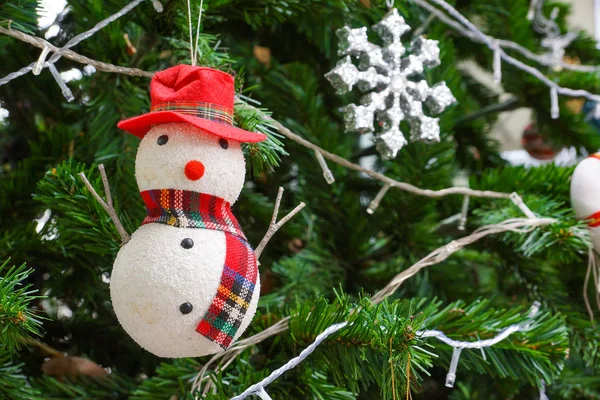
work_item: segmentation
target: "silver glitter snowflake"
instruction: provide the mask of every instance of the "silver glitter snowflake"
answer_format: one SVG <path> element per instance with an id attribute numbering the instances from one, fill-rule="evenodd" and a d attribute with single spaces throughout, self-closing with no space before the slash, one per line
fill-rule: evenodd
<path id="1" fill-rule="evenodd" d="M 430 114 L 438 114 L 456 101 L 449 88 L 442 82 L 430 87 L 425 80 L 417 80 L 418 76 L 423 73 L 424 67 L 435 67 L 440 64 L 438 42 L 420 37 L 412 42 L 410 55 L 403 57 L 407 49 L 402 45 L 401 36 L 411 29 L 398 13 L 397 9 L 392 9 L 373 29 L 383 40 L 383 47 L 368 42 L 367 27 L 352 29 L 346 26 L 336 32 L 339 38 L 339 55 L 346 56 L 325 76 L 337 90 L 339 94 L 348 93 L 356 85 L 361 92 L 369 92 L 361 98 L 360 105 L 351 104 L 343 108 L 346 132 L 355 131 L 362 133 L 374 132 L 375 116 L 382 129 L 375 139 L 376 147 L 384 158 L 394 158 L 398 152 L 407 142 L 400 129 L 400 122 L 404 120 L 408 121 L 411 129 L 411 140 L 421 140 L 427 142 L 436 142 L 440 140 L 439 119 L 425 115 L 422 107 L 425 102 Z M 358 67 L 353 64 L 351 56 L 358 57 Z"/>

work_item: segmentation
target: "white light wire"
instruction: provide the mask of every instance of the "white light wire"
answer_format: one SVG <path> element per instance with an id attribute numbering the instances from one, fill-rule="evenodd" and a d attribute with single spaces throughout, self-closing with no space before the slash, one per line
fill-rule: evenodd
<path id="1" fill-rule="evenodd" d="M 600 95 L 593 94 L 583 89 L 573 89 L 562 87 L 557 84 L 547 77 L 541 72 L 535 68 L 525 64 L 521 61 L 517 60 L 505 53 L 502 49 L 498 49 L 501 59 L 507 63 L 523 71 L 527 72 L 540 80 L 551 89 L 551 94 L 552 110 L 553 117 L 557 116 L 556 106 L 557 100 L 554 96 L 560 94 L 572 97 L 583 97 L 595 102 L 600 102 Z M 491 50 L 494 51 L 494 39 L 486 35 L 452 6 L 443 0 L 428 0 L 441 7 L 460 23 Z"/>
<path id="2" fill-rule="evenodd" d="M 496 41 L 503 48 L 514 50 L 530 60 L 549 67 L 558 66 L 562 69 L 585 73 L 600 72 L 600 66 L 581 65 L 569 64 L 561 61 L 559 62 L 549 59 L 547 54 L 538 55 L 518 44 L 514 42 L 502 39 L 498 39 L 490 36 L 487 36 L 491 39 Z M 429 12 L 441 21 L 455 30 L 462 35 L 477 43 L 483 42 L 471 32 L 441 11 L 428 3 L 427 0 L 411 0 L 416 4 Z"/>
<path id="3" fill-rule="evenodd" d="M 446 379 L 445 387 L 453 387 L 456 379 L 456 371 L 461 353 L 463 349 L 481 349 L 493 346 L 509 337 L 512 334 L 521 331 L 525 331 L 529 329 L 533 319 L 539 311 L 541 304 L 536 301 L 530 309 L 527 320 L 519 324 L 515 324 L 508 327 L 492 338 L 473 342 L 467 341 L 460 341 L 449 338 L 442 331 L 436 330 L 432 330 L 418 331 L 417 334 L 422 338 L 426 338 L 433 337 L 453 347 L 453 353 L 448 373 Z"/>
<path id="4" fill-rule="evenodd" d="M 277 379 L 287 371 L 294 368 L 306 358 L 329 336 L 347 326 L 349 322 L 345 322 L 337 323 L 330 326 L 317 336 L 314 342 L 301 352 L 297 357 L 293 358 L 280 368 L 272 372 L 269 376 L 258 383 L 251 386 L 238 396 L 231 398 L 231 400 L 241 400 L 253 395 L 258 395 L 263 399 L 271 399 L 266 392 L 265 387 Z"/>
<path id="5" fill-rule="evenodd" d="M 417 331 L 415 334 L 421 338 L 435 338 L 453 347 L 454 348 L 450 366 L 446 381 L 446 386 L 451 387 L 454 385 L 459 358 L 463 349 L 481 349 L 493 346 L 509 337 L 512 334 L 521 331 L 527 331 L 531 326 L 533 318 L 538 314 L 541 304 L 536 301 L 530 309 L 526 320 L 518 324 L 514 324 L 504 329 L 493 338 L 475 341 L 460 341 L 449 338 L 442 331 L 436 330 L 427 330 Z M 290 360 L 281 367 L 271 373 L 268 377 L 257 383 L 247 388 L 244 392 L 237 396 L 231 398 L 230 400 L 242 400 L 252 395 L 256 395 L 263 399 L 272 399 L 267 393 L 265 387 L 277 379 L 286 372 L 294 368 L 315 351 L 318 346 L 328 337 L 334 333 L 344 328 L 348 325 L 347 321 L 331 325 L 318 335 L 314 342 L 300 353 L 300 355 Z"/>

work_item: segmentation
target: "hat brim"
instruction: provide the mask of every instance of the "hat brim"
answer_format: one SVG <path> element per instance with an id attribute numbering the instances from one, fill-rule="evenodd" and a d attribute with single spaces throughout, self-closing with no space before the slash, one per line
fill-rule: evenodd
<path id="1" fill-rule="evenodd" d="M 212 121 L 191 115 L 170 111 L 156 111 L 120 121 L 117 125 L 120 129 L 124 130 L 142 139 L 153 125 L 175 122 L 187 122 L 211 134 L 227 139 L 235 140 L 239 142 L 247 142 L 252 143 L 264 141 L 267 137 L 263 134 L 251 132 L 226 124 Z"/>

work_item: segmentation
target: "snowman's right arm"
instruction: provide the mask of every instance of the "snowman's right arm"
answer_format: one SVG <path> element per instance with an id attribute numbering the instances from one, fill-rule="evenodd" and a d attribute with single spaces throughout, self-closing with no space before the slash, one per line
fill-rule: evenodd
<path id="1" fill-rule="evenodd" d="M 87 188 L 109 215 L 115 225 L 122 240 L 122 244 L 126 244 L 130 240 L 130 236 L 125 229 L 118 216 L 116 211 L 113 206 L 109 183 L 106 174 L 103 164 L 99 164 L 98 168 L 101 175 L 105 193 L 106 201 L 104 201 L 96 191 L 87 178 L 84 172 L 80 172 L 79 175 Z"/>

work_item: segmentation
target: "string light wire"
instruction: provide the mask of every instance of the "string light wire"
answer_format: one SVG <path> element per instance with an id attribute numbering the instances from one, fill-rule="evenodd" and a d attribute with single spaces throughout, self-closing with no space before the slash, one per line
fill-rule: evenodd
<path id="1" fill-rule="evenodd" d="M 463 349 L 481 349 L 492 346 L 506 339 L 514 333 L 529 330 L 535 317 L 539 312 L 541 304 L 536 301 L 530 309 L 527 318 L 519 324 L 514 324 L 504 329 L 492 338 L 475 341 L 460 341 L 452 339 L 445 335 L 444 332 L 437 330 L 427 330 L 417 331 L 415 334 L 421 338 L 434 338 L 454 348 L 446 383 L 446 387 L 453 387 L 456 377 L 456 372 L 460 356 Z M 302 351 L 299 356 L 293 358 L 281 367 L 271 373 L 268 377 L 257 383 L 249 387 L 239 395 L 231 398 L 230 400 L 242 400 L 252 395 L 258 395 L 264 399 L 271 399 L 266 391 L 266 387 L 276 380 L 286 372 L 296 367 L 310 355 L 315 351 L 318 346 L 330 336 L 344 328 L 349 324 L 346 322 L 337 323 L 330 326 L 317 336 L 314 342 Z M 409 395 L 410 379 L 407 383 L 407 396 Z"/>

